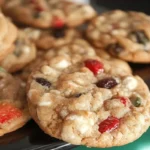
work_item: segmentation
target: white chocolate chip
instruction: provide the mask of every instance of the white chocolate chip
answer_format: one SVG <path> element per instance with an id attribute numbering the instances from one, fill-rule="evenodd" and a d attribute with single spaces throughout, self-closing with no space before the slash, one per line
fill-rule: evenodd
<path id="1" fill-rule="evenodd" d="M 50 98 L 50 94 L 49 93 L 45 93 L 41 98 L 39 103 L 37 104 L 40 106 L 49 106 L 53 103 L 52 102 Z"/>
<path id="2" fill-rule="evenodd" d="M 87 132 L 91 130 L 91 126 L 95 125 L 94 124 L 94 120 L 91 118 L 87 118 L 82 116 L 76 115 L 69 115 L 71 116 L 67 117 L 67 120 L 72 120 L 76 122 L 77 122 L 78 125 L 76 126 L 78 131 L 82 134 L 87 134 Z"/>
<path id="3" fill-rule="evenodd" d="M 44 75 L 49 75 L 56 74 L 56 71 L 52 68 L 46 65 L 42 67 L 41 70 Z"/>
<path id="4" fill-rule="evenodd" d="M 70 64 L 67 60 L 63 60 L 61 61 L 56 64 L 55 65 L 56 68 L 61 69 L 67 68 Z"/>
<path id="5" fill-rule="evenodd" d="M 134 90 L 137 86 L 137 80 L 133 77 L 128 77 L 123 80 L 123 85 L 130 90 Z"/>
<path id="6" fill-rule="evenodd" d="M 27 35 L 30 39 L 36 40 L 40 37 L 41 31 L 36 29 L 28 28 L 27 28 L 24 30 Z"/>
<path id="7" fill-rule="evenodd" d="M 30 47 L 26 46 L 23 46 L 22 48 L 23 52 L 27 54 L 30 53 Z"/>
<path id="8" fill-rule="evenodd" d="M 68 111 L 64 109 L 60 112 L 60 116 L 63 118 L 64 118 L 68 115 Z"/>

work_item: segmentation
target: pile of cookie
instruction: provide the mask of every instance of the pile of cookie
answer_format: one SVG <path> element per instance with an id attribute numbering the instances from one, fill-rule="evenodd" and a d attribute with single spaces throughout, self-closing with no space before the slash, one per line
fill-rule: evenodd
<path id="1" fill-rule="evenodd" d="M 148 87 L 140 77 L 132 75 L 132 70 L 126 61 L 137 63 L 150 63 L 150 17 L 140 12 L 126 12 L 118 10 L 108 12 L 98 15 L 94 9 L 88 5 L 75 3 L 62 0 L 6 0 L 2 3 L 0 17 L 1 46 L 0 55 L 0 136 L 18 129 L 24 125 L 32 118 L 44 132 L 55 138 L 77 145 L 84 145 L 90 147 L 110 147 L 124 145 L 138 139 L 149 128 L 150 122 L 150 93 Z"/>

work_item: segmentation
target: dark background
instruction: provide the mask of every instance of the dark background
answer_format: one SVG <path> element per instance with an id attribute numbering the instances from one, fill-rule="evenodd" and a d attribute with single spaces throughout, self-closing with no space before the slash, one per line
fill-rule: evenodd
<path id="1" fill-rule="evenodd" d="M 150 0 L 91 0 L 91 4 L 95 6 L 98 11 L 101 12 L 98 8 L 99 5 L 100 7 L 101 8 L 105 10 L 106 8 L 109 9 L 115 9 L 130 10 L 140 11 L 144 12 L 148 14 L 150 14 Z"/>

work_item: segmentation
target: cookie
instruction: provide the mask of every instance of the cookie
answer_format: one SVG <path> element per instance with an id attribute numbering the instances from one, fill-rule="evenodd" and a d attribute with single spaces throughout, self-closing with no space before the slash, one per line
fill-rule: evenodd
<path id="1" fill-rule="evenodd" d="M 85 40 L 81 39 L 76 39 L 69 44 L 68 44 L 55 48 L 49 50 L 45 53 L 44 51 L 40 50 L 37 52 L 37 56 L 35 60 L 33 61 L 28 65 L 24 68 L 21 74 L 21 78 L 25 81 L 26 81 L 28 77 L 31 73 L 33 71 L 39 66 L 46 61 L 51 61 L 51 64 L 55 65 L 56 63 L 56 66 L 61 68 L 66 67 L 75 63 L 79 61 L 85 57 L 92 57 L 96 56 L 96 54 L 94 50 Z"/>
<path id="2" fill-rule="evenodd" d="M 88 27 L 86 34 L 89 40 L 97 47 L 105 49 L 109 53 L 114 56 L 130 62 L 141 63 L 149 63 L 150 61 L 150 17 L 143 13 L 137 12 L 131 12 L 133 11 L 125 12 L 120 10 L 117 10 L 113 11 L 107 12 L 99 16 L 92 20 Z"/>
<path id="3" fill-rule="evenodd" d="M 96 15 L 96 13 L 94 9 L 89 5 L 85 5 L 77 4 L 63 0 L 62 1 L 56 0 L 28 0 L 30 1 L 24 0 L 7 0 L 4 5 L 3 9 L 5 13 L 6 14 L 13 18 L 15 21 L 28 25 L 39 28 L 47 28 L 52 27 L 59 28 L 65 25 L 70 27 L 74 27 L 80 25 L 86 21 L 90 19 Z"/>
<path id="4" fill-rule="evenodd" d="M 94 57 L 91 59 L 86 59 L 65 69 L 59 68 L 48 62 L 48 63 L 42 66 L 37 70 L 32 73 L 28 81 L 28 87 L 27 85 L 29 110 L 33 118 L 43 131 L 51 136 L 76 145 L 85 145 L 89 147 L 108 147 L 124 145 L 137 139 L 149 128 L 150 122 L 150 116 L 149 112 L 150 108 L 150 96 L 148 88 L 144 82 L 140 77 L 129 75 L 123 72 L 116 73 L 114 68 L 101 59 Z"/>
<path id="5" fill-rule="evenodd" d="M 0 108 L 0 136 L 2 136 L 7 133 L 14 131 L 20 128 L 27 123 L 27 122 L 30 118 L 30 117 L 27 105 L 25 89 L 25 84 L 18 78 L 13 77 L 13 76 L 8 73 L 2 68 L 0 68 Z"/>
<path id="6" fill-rule="evenodd" d="M 40 49 L 43 50 L 47 50 L 51 48 L 60 46 L 66 44 L 70 43 L 72 41 L 76 38 L 79 38 L 81 36 L 77 30 L 73 29 L 68 29 L 64 28 L 58 29 L 53 29 L 43 30 L 32 28 L 25 28 L 23 31 L 25 32 L 29 39 L 30 39 L 35 42 L 36 46 Z"/>
<path id="7" fill-rule="evenodd" d="M 26 34 L 22 31 L 20 30 L 18 34 L 18 36 L 15 42 L 14 50 L 13 53 L 9 54 L 0 64 L 3 68 L 9 72 L 15 72 L 21 69 L 29 63 L 36 58 L 36 49 L 34 43 L 29 40 L 26 36 Z"/>
<path id="8" fill-rule="evenodd" d="M 15 40 L 16 40 L 17 36 L 17 29 L 8 19 L 7 21 L 7 25 L 6 23 L 7 31 L 5 35 L 2 40 L 0 40 L 1 49 L 0 54 L 0 61 L 2 61 L 7 55 L 13 51 L 12 45 Z"/>

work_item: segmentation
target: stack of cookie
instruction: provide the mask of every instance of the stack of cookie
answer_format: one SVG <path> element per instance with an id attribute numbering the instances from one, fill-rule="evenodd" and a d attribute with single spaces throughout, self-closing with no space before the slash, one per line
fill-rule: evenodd
<path id="1" fill-rule="evenodd" d="M 0 68 L 0 100 L 1 98 L 0 105 L 0 136 L 1 136 L 9 132 L 11 132 L 23 126 L 31 118 L 28 110 L 26 98 L 25 83 L 19 78 L 11 75 L 10 73 L 15 72 L 21 69 L 36 57 L 36 50 L 35 45 L 30 42 L 26 37 L 26 34 L 23 32 L 18 30 L 16 26 L 7 18 L 0 12 L 0 20 L 1 30 L 0 28 L 1 38 L 0 63 L 1 67 Z"/>
<path id="2" fill-rule="evenodd" d="M 125 60 L 133 62 L 150 62 L 149 55 L 150 34 L 149 36 L 150 22 L 149 17 L 142 13 L 118 11 L 108 12 L 96 17 L 96 12 L 91 6 L 72 3 L 64 0 L 8 0 L 3 5 L 3 12 L 7 15 L 15 22 L 18 27 L 18 37 L 10 44 L 14 46 L 13 53 L 9 53 L 0 63 L 2 67 L 0 70 L 0 86 L 1 90 L 0 95 L 2 99 L 0 106 L 0 135 L 10 132 L 24 125 L 30 119 L 30 115 L 44 132 L 51 136 L 76 145 L 85 145 L 91 147 L 108 147 L 124 145 L 138 139 L 148 128 L 150 124 L 150 93 L 148 87 L 140 77 L 132 75 L 132 70 Z M 87 29 L 82 30 L 78 28 L 88 21 Z M 26 86 L 27 92 L 24 91 Z"/>

